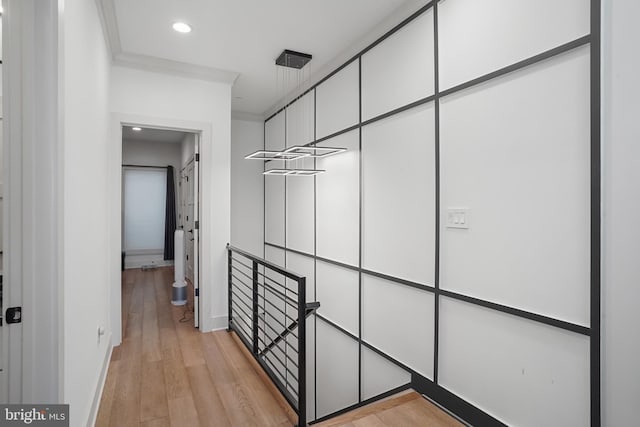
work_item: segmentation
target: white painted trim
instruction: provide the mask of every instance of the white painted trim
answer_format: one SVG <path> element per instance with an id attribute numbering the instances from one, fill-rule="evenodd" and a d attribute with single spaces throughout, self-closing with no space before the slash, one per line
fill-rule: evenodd
<path id="1" fill-rule="evenodd" d="M 239 75 L 237 72 L 199 65 L 157 57 L 124 51 L 120 39 L 117 17 L 113 0 L 95 0 L 99 14 L 104 36 L 111 54 L 113 64 L 126 67 L 178 76 L 222 83 L 233 84 Z"/>
<path id="2" fill-rule="evenodd" d="M 114 55 L 113 64 L 121 66 L 183 77 L 223 83 L 233 85 L 240 73 L 216 68 L 203 66 L 151 56 L 127 52 L 122 52 Z"/>
<path id="3" fill-rule="evenodd" d="M 95 0 L 99 16 L 101 22 L 106 43 L 111 53 L 112 57 L 122 52 L 121 44 L 119 36 L 119 30 L 113 1 L 109 0 Z"/>
<path id="4" fill-rule="evenodd" d="M 101 398 L 103 393 L 110 362 L 113 349 L 113 345 L 111 344 L 108 346 L 104 357 L 100 374 L 98 378 L 91 407 L 86 426 L 89 427 L 93 427 L 95 424 L 100 404 Z M 112 335 L 111 333 L 108 338 L 110 343 L 111 343 Z"/>
<path id="5" fill-rule="evenodd" d="M 121 173 L 122 157 L 122 125 L 139 125 L 143 127 L 184 131 L 200 134 L 200 155 L 202 172 L 201 181 L 201 218 L 211 218 L 214 197 L 211 186 L 211 168 L 213 145 L 213 124 L 209 122 L 198 122 L 169 118 L 150 117 L 132 114 L 112 113 L 110 129 L 111 148 L 108 161 L 109 178 L 109 198 L 111 207 L 109 229 L 109 253 L 108 257 L 109 279 L 111 294 L 110 310 L 112 322 L 113 340 L 113 345 L 119 345 L 122 341 L 121 304 L 121 195 L 122 177 Z M 212 224 L 208 221 L 201 221 L 202 246 L 201 260 L 210 259 L 212 251 Z M 210 298 L 201 298 L 202 312 L 200 330 L 206 332 L 213 329 L 213 320 L 211 319 L 212 305 Z M 209 295 L 213 285 L 214 275 L 210 263 L 203 262 L 201 268 L 201 282 L 200 286 L 203 294 Z"/>
<path id="6" fill-rule="evenodd" d="M 215 316 L 210 319 L 211 330 L 213 331 L 222 330 L 226 330 L 228 327 L 228 316 Z"/>
<path id="7" fill-rule="evenodd" d="M 62 401 L 63 323 L 62 318 L 62 269 L 63 253 L 60 249 L 62 201 L 61 157 L 62 141 L 60 98 L 61 61 L 59 51 L 59 28 L 61 17 L 61 1 L 41 2 L 37 0 L 5 0 L 3 22 L 3 87 L 7 89 L 4 94 L 3 153 L 4 240 L 4 301 L 7 306 L 23 306 L 23 323 L 3 327 L 3 333 L 9 334 L 7 346 L 8 403 Z"/>
<path id="8" fill-rule="evenodd" d="M 261 114 L 256 114 L 247 112 L 239 111 L 232 111 L 231 114 L 231 119 L 234 120 L 248 121 L 263 122 L 266 117 Z"/>

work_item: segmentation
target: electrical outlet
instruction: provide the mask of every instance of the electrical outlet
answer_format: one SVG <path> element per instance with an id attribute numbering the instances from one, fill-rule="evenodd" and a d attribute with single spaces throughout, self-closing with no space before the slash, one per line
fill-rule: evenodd
<path id="1" fill-rule="evenodd" d="M 446 215 L 446 227 L 449 228 L 470 229 L 470 208 L 447 208 Z"/>

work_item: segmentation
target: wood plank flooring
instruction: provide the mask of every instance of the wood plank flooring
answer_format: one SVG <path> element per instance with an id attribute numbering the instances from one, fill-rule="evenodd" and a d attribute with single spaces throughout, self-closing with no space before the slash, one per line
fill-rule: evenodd
<path id="1" fill-rule="evenodd" d="M 169 303 L 173 271 L 170 267 L 147 271 L 127 270 L 123 274 L 122 301 L 123 343 L 114 349 L 96 422 L 97 427 L 139 427 L 258 426 L 293 426 L 295 420 L 288 417 L 289 412 L 282 407 L 284 403 L 262 379 L 230 333 L 223 331 L 203 334 L 193 327 L 191 311 L 186 313 L 187 322 L 179 322 L 185 315 L 185 307 L 174 307 Z"/>
<path id="2" fill-rule="evenodd" d="M 424 398 L 414 391 L 406 393 L 381 401 L 366 406 L 321 423 L 316 424 L 317 427 L 417 427 L 464 427 L 461 423 Z"/>
<path id="3" fill-rule="evenodd" d="M 113 351 L 96 422 L 97 427 L 171 427 L 228 426 L 291 427 L 298 421 L 295 414 L 237 337 L 224 331 L 203 334 L 193 327 L 193 314 L 184 308 L 170 305 L 170 295 L 173 272 L 172 267 L 146 271 L 126 270 L 122 277 L 122 303 L 123 343 Z M 369 405 L 318 425 L 326 427 L 412 426 L 457 427 L 462 425 L 414 392 Z"/>

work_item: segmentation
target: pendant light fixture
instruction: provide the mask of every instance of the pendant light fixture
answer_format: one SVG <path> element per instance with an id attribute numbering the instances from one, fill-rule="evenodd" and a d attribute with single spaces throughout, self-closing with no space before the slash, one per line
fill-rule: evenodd
<path id="1" fill-rule="evenodd" d="M 348 151 L 344 148 L 324 147 L 316 146 L 312 143 L 305 145 L 298 145 L 287 148 L 281 151 L 265 150 L 259 150 L 245 156 L 245 159 L 253 160 L 272 161 L 283 161 L 286 163 L 307 158 L 323 158 L 343 152 Z M 276 66 L 286 67 L 300 70 L 312 59 L 312 55 L 285 49 L 278 57 L 275 61 Z M 268 169 L 263 172 L 264 175 L 279 176 L 314 176 L 324 172 L 326 170 L 297 168 L 297 161 L 295 168 L 276 168 Z"/>

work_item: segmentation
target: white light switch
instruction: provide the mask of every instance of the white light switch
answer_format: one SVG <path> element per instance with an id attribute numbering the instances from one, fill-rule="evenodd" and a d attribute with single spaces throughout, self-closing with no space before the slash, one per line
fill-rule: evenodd
<path id="1" fill-rule="evenodd" d="M 447 208 L 446 221 L 446 228 L 457 228 L 468 229 L 470 221 L 470 208 Z"/>

